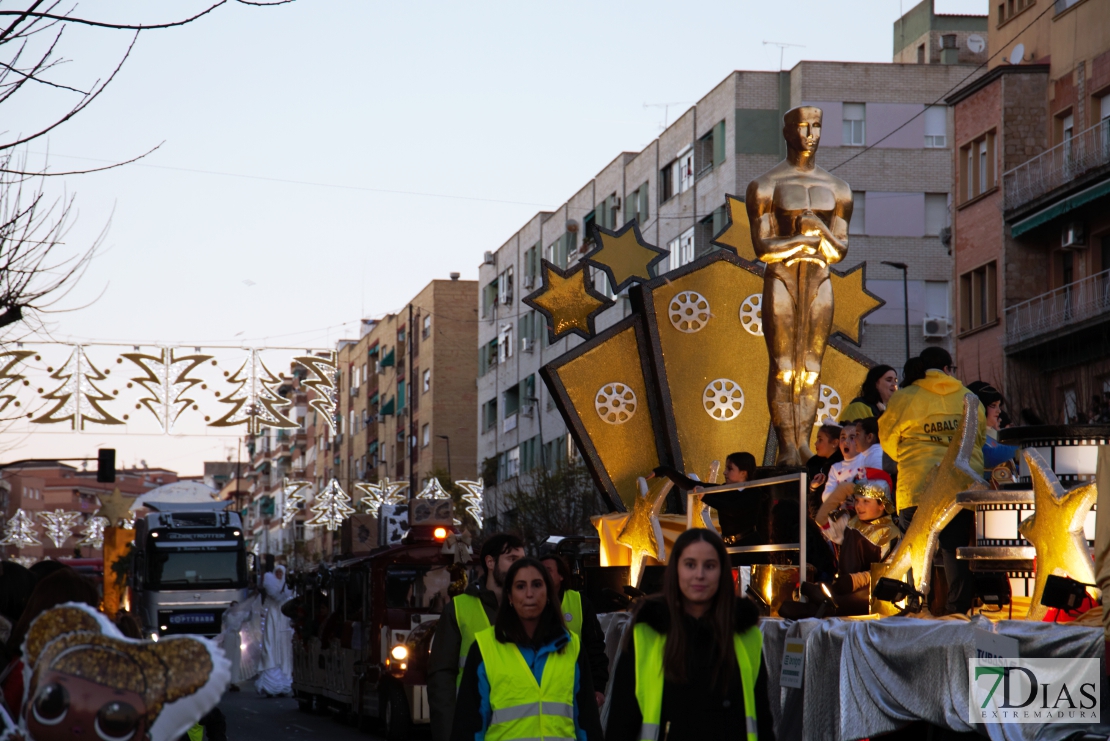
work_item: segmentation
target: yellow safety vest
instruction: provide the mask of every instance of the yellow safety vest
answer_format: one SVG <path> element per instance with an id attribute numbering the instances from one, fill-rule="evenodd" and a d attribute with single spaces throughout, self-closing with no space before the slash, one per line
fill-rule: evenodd
<path id="1" fill-rule="evenodd" d="M 486 732 L 486 741 L 504 741 L 548 739 L 552 741 L 575 741 L 574 708 L 574 683 L 580 640 L 576 634 L 570 633 L 570 640 L 563 650 L 548 654 L 539 684 L 516 644 L 499 642 L 494 635 L 495 629 L 489 628 L 476 635 L 489 683 L 491 715 L 490 724 Z"/>
<path id="2" fill-rule="evenodd" d="M 199 724 L 194 724 L 187 732 L 187 738 L 191 741 L 203 741 L 204 735 L 204 727 Z"/>
<path id="3" fill-rule="evenodd" d="M 482 631 L 490 628 L 491 624 L 483 604 L 477 596 L 464 594 L 460 594 L 453 598 L 456 619 L 461 638 L 459 662 L 456 683 L 457 688 L 461 683 L 462 675 L 468 654 L 477 634 Z"/>
<path id="4" fill-rule="evenodd" d="M 664 672 L 663 665 L 666 636 L 662 635 L 646 624 L 640 623 L 634 627 L 634 644 L 636 668 L 635 694 L 642 714 L 641 741 L 658 741 L 660 736 L 660 724 L 664 683 Z M 734 635 L 734 647 L 740 671 L 746 719 L 747 741 L 757 741 L 758 734 L 754 686 L 761 661 L 762 635 L 757 627 L 752 627 L 743 633 Z"/>
<path id="5" fill-rule="evenodd" d="M 577 635 L 581 635 L 583 619 L 582 601 L 581 594 L 577 591 L 568 589 L 564 593 L 561 604 L 564 620 L 568 629 L 573 633 Z"/>

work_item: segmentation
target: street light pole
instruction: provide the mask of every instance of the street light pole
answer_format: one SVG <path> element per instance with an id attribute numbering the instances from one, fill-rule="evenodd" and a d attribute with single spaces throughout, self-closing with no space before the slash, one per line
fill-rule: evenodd
<path id="1" fill-rule="evenodd" d="M 547 472 L 546 458 L 544 450 L 545 446 L 543 437 L 542 424 L 542 413 L 539 407 L 539 399 L 533 395 L 525 400 L 533 405 L 534 413 L 537 418 L 540 441 L 539 448 L 540 446 L 541 467 L 543 470 L 545 476 Z"/>
<path id="2" fill-rule="evenodd" d="M 447 462 L 449 479 L 454 482 L 452 471 L 451 461 L 450 446 L 450 439 L 448 435 L 437 435 L 437 437 L 446 441 L 447 457 Z"/>
<path id="3" fill-rule="evenodd" d="M 902 262 L 886 261 L 882 261 L 882 264 L 901 270 L 903 274 L 904 314 L 905 343 L 906 353 L 906 360 L 909 361 L 911 357 L 910 340 L 909 312 L 908 307 L 908 265 Z"/>

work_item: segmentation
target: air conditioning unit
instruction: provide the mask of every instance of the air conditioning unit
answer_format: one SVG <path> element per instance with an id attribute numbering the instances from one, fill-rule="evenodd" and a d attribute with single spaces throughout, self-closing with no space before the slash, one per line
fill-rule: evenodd
<path id="1" fill-rule="evenodd" d="M 512 301 L 512 292 L 506 292 L 499 295 L 499 300 L 501 304 L 506 305 L 510 304 Z"/>
<path id="2" fill-rule="evenodd" d="M 532 353 L 534 350 L 534 340 L 526 337 L 521 339 L 522 346 L 521 348 L 523 353 Z"/>
<path id="3" fill-rule="evenodd" d="M 1061 236 L 1061 246 L 1066 249 L 1082 249 L 1086 247 L 1084 223 L 1076 221 L 1067 223 L 1063 226 Z"/>
<path id="4" fill-rule="evenodd" d="M 925 338 L 940 338 L 947 337 L 949 333 L 949 327 L 947 318 L 926 316 L 923 322 L 923 334 Z"/>
<path id="5" fill-rule="evenodd" d="M 496 263 L 494 253 L 490 251 L 485 251 L 483 259 L 483 264 L 490 265 L 495 265 Z"/>
<path id="6" fill-rule="evenodd" d="M 530 289 L 534 288 L 535 280 L 534 276 L 527 275 L 522 278 L 522 284 L 525 289 Z"/>

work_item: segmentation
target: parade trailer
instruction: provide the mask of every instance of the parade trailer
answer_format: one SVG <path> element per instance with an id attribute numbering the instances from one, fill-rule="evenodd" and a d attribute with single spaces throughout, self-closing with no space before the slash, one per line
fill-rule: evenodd
<path id="1" fill-rule="evenodd" d="M 414 525 L 400 545 L 382 548 L 294 577 L 297 590 L 293 690 L 302 711 L 335 708 L 352 716 L 361 727 L 379 718 L 386 737 L 392 740 L 406 738 L 414 726 L 431 722 L 427 691 L 427 666 L 436 623 L 449 600 L 449 587 L 457 577 L 452 573 L 453 557 L 444 553 L 443 542 L 455 530 L 443 525 Z"/>
<path id="2" fill-rule="evenodd" d="M 239 513 L 223 511 L 228 501 L 193 503 L 145 501 L 144 506 L 153 511 L 136 521 L 131 583 L 133 609 L 139 617 L 144 636 L 156 640 L 164 635 L 197 634 L 211 637 L 220 633 L 223 614 L 233 603 L 247 598 L 249 582 L 248 558 Z"/>

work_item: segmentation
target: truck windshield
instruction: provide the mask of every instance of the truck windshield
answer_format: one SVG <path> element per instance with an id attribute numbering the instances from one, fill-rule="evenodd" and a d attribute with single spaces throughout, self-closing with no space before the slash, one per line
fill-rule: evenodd
<path id="1" fill-rule="evenodd" d="M 451 578 L 447 568 L 443 566 L 390 566 L 386 572 L 386 600 L 388 608 L 414 608 L 440 612 L 449 599 L 448 588 L 451 582 Z"/>
<path id="2" fill-rule="evenodd" d="M 192 551 L 155 549 L 151 552 L 148 573 L 150 588 L 170 588 L 177 587 L 190 589 L 202 586 L 213 588 L 238 588 L 246 585 L 245 556 L 238 550 L 210 551 Z"/>

